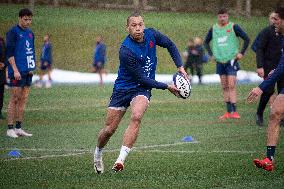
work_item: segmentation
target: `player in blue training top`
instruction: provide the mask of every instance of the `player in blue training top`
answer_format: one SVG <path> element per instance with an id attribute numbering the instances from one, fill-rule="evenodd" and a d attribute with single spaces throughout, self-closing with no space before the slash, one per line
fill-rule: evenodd
<path id="1" fill-rule="evenodd" d="M 106 46 L 103 42 L 103 40 L 102 36 L 98 36 L 96 40 L 96 46 L 94 50 L 93 61 L 93 63 L 92 72 L 97 73 L 99 74 L 100 78 L 100 85 L 104 85 L 103 84 L 102 74 L 105 73 L 104 66 L 106 62 Z"/>
<path id="2" fill-rule="evenodd" d="M 19 11 L 19 18 L 18 25 L 14 26 L 7 32 L 6 37 L 6 53 L 8 68 L 8 77 L 10 80 L 9 85 L 11 88 L 10 100 L 8 106 L 8 125 L 7 136 L 14 138 L 16 138 L 19 136 L 32 136 L 32 134 L 26 133 L 22 128 L 22 124 L 25 105 L 28 97 L 32 80 L 33 75 L 32 71 L 36 69 L 35 60 L 34 37 L 33 32 L 29 28 L 32 23 L 32 18 L 33 14 L 30 10 L 25 8 Z M 16 121 L 15 130 L 14 127 L 14 121 Z"/>
<path id="3" fill-rule="evenodd" d="M 283 119 L 284 113 L 284 88 L 280 89 L 279 94 L 274 101 L 270 112 L 268 128 L 267 129 L 267 155 L 263 160 L 257 159 L 254 160 L 254 163 L 257 167 L 265 169 L 267 171 L 272 171 L 274 168 L 274 157 L 276 146 L 278 142 L 280 131 L 280 120 Z M 265 80 L 257 87 L 252 90 L 249 94 L 248 99 L 247 97 L 248 102 L 252 102 L 256 100 L 262 93 L 270 89 L 270 87 L 275 85 L 275 83 L 283 77 L 284 73 L 284 55 L 282 49 L 282 54 L 279 65 L 277 67 L 272 73 L 267 80 Z M 284 7 L 279 8 L 275 11 L 280 18 L 280 22 L 276 24 L 278 31 L 284 35 Z"/>
<path id="4" fill-rule="evenodd" d="M 42 87 L 44 83 L 43 82 L 43 76 L 47 71 L 48 76 L 48 80 L 45 84 L 46 89 L 47 88 L 50 88 L 52 84 L 51 74 L 52 68 L 52 45 L 50 41 L 50 35 L 48 34 L 47 33 L 44 37 L 44 43 L 42 47 L 40 62 L 40 72 L 39 76 L 40 78 L 36 85 L 38 87 Z"/>
<path id="5" fill-rule="evenodd" d="M 176 46 L 168 37 L 153 29 L 145 29 L 143 17 L 138 13 L 134 13 L 127 18 L 127 22 L 126 29 L 129 34 L 123 42 L 120 48 L 119 54 L 120 66 L 119 64 L 118 76 L 115 82 L 113 92 L 108 107 L 105 126 L 99 133 L 98 140 L 94 155 L 94 168 L 98 174 L 104 172 L 102 157 L 102 150 L 116 130 L 129 105 L 131 108 L 131 117 L 129 125 L 124 134 L 123 142 L 120 153 L 112 169 L 116 172 L 123 170 L 126 157 L 133 146 L 137 138 L 142 118 L 149 104 L 152 88 L 161 89 L 167 89 L 177 96 L 178 90 L 174 85 L 170 85 L 156 81 L 155 78 L 155 73 L 157 64 L 156 49 L 156 45 L 167 49 L 169 52 L 179 72 L 188 77 L 182 65 L 182 61 L 180 55 Z"/>

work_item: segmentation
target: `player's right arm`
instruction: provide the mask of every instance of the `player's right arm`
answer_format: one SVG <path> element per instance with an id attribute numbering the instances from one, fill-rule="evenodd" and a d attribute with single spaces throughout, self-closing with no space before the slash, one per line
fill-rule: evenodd
<path id="1" fill-rule="evenodd" d="M 16 65 L 15 58 L 15 53 L 16 39 L 17 39 L 16 35 L 17 35 L 14 30 L 10 30 L 6 35 L 6 54 L 8 61 L 12 68 L 14 73 L 14 77 L 16 80 L 20 80 L 21 78 L 21 76 Z"/>
<path id="2" fill-rule="evenodd" d="M 204 45 L 204 46 L 207 51 L 209 56 L 212 57 L 213 57 L 213 55 L 210 45 L 210 41 L 212 40 L 213 34 L 213 28 L 210 28 L 210 29 L 207 34 L 205 38 Z"/>

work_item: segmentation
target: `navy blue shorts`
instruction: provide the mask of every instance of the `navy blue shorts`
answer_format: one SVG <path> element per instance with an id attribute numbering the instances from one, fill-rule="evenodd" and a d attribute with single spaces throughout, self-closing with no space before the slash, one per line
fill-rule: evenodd
<path id="1" fill-rule="evenodd" d="M 284 88 L 282 88 L 279 94 L 284 94 Z"/>
<path id="2" fill-rule="evenodd" d="M 46 70 L 50 70 L 51 68 L 51 64 L 49 63 L 45 65 L 44 62 L 41 61 L 40 69 L 44 71 Z"/>
<path id="3" fill-rule="evenodd" d="M 97 62 L 93 64 L 93 66 L 96 70 L 97 71 L 102 70 L 104 67 L 104 63 L 100 62 Z"/>
<path id="4" fill-rule="evenodd" d="M 9 81 L 8 85 L 11 87 L 23 87 L 27 86 L 30 87 L 32 83 L 32 80 L 33 74 L 31 73 L 24 72 L 19 74 L 21 74 L 21 80 L 17 80 L 13 77 L 15 76 L 9 76 L 10 81 Z"/>
<path id="5" fill-rule="evenodd" d="M 151 91 L 149 90 L 140 90 L 134 89 L 136 90 L 124 90 L 122 91 L 114 90 L 110 99 L 110 101 L 108 107 L 108 108 L 125 111 L 130 105 L 132 100 L 137 96 L 143 96 L 149 100 L 147 101 L 150 101 L 151 95 Z"/>
<path id="6" fill-rule="evenodd" d="M 217 62 L 216 67 L 216 74 L 223 75 L 229 75 L 236 76 L 237 74 L 237 72 L 240 68 L 239 63 L 236 61 L 229 61 L 225 63 L 223 63 Z"/>

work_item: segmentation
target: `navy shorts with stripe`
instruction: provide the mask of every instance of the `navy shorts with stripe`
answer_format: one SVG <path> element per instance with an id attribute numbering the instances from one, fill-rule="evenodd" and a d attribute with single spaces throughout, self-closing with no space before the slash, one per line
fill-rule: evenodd
<path id="1" fill-rule="evenodd" d="M 10 81 L 9 81 L 8 85 L 10 86 L 8 87 L 26 87 L 26 86 L 30 87 L 32 83 L 32 80 L 33 74 L 29 72 L 22 72 L 20 74 L 21 76 L 21 80 L 17 80 L 13 77 L 15 76 L 9 76 Z"/>
<path id="2" fill-rule="evenodd" d="M 230 75 L 235 76 L 237 75 L 237 71 L 240 69 L 240 65 L 239 64 L 237 61 L 229 61 L 225 63 L 223 63 L 217 62 L 216 65 L 216 74 L 223 75 Z"/>
<path id="3" fill-rule="evenodd" d="M 129 107 L 132 100 L 137 96 L 144 96 L 150 101 L 151 96 L 151 92 L 150 90 L 142 89 L 124 90 L 115 90 L 114 88 L 108 107 L 110 108 L 114 108 L 120 110 L 125 110 Z"/>

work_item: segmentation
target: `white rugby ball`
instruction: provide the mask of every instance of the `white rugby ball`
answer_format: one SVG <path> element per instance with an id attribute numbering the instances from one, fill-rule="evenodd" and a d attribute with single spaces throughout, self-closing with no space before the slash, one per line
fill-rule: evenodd
<path id="1" fill-rule="evenodd" d="M 178 88 L 180 90 L 179 93 L 179 97 L 183 98 L 184 99 L 188 98 L 190 96 L 191 92 L 191 86 L 190 81 L 186 78 L 180 73 L 178 72 L 173 75 L 173 82 L 176 88 Z"/>

